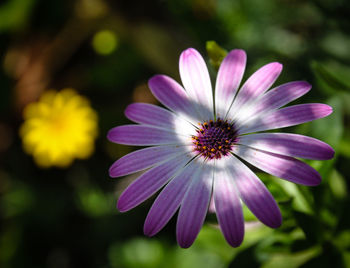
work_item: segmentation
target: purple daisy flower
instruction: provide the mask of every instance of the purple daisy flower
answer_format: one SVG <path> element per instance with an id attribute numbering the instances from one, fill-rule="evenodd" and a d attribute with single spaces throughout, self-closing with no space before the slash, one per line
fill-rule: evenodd
<path id="1" fill-rule="evenodd" d="M 233 50 L 225 57 L 218 71 L 214 96 L 206 64 L 201 56 L 195 49 L 189 48 L 181 53 L 179 69 L 184 88 L 171 78 L 164 75 L 156 75 L 149 80 L 149 86 L 153 94 L 167 109 L 144 103 L 135 103 L 128 106 L 125 112 L 127 118 L 139 124 L 119 126 L 110 130 L 107 137 L 110 141 L 121 144 L 140 146 L 152 146 L 131 153 L 116 161 L 110 168 L 110 177 L 118 177 L 148 169 L 122 193 L 118 201 L 117 208 L 122 212 L 128 211 L 138 205 L 163 188 L 151 207 L 144 224 L 144 233 L 149 236 L 153 236 L 161 230 L 179 209 L 176 232 L 179 245 L 184 248 L 191 246 L 203 225 L 210 201 L 213 200 L 219 225 L 226 240 L 231 246 L 236 247 L 242 243 L 244 232 L 244 221 L 241 200 L 260 221 L 269 227 L 276 228 L 282 224 L 281 214 L 276 202 L 263 183 L 241 160 L 242 159 L 263 171 L 294 183 L 311 186 L 317 185 L 322 181 L 318 171 L 294 157 L 322 160 L 331 159 L 335 152 L 328 144 L 313 138 L 301 135 L 282 133 L 255 133 L 263 131 L 293 126 L 327 116 L 333 112 L 329 105 L 315 103 L 294 105 L 284 108 L 280 108 L 311 90 L 311 85 L 303 81 L 290 82 L 268 90 L 274 83 L 282 71 L 282 65 L 276 62 L 270 63 L 260 68 L 240 87 L 246 64 L 246 53 L 242 50 Z"/>

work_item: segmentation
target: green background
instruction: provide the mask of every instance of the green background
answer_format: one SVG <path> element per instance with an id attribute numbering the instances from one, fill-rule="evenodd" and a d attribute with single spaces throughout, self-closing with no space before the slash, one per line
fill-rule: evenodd
<path id="1" fill-rule="evenodd" d="M 0 266 L 5 268 L 16 267 L 37 268 L 106 267 L 186 267 L 350 267 L 349 165 L 350 145 L 350 2 L 346 0 L 168 0 L 136 1 L 104 0 L 5 0 L 0 3 Z M 154 238 L 144 237 L 142 233 L 143 222 L 154 198 L 129 212 L 120 214 L 115 207 L 117 198 L 134 177 L 111 179 L 108 175 L 108 168 L 117 159 L 136 148 L 109 143 L 105 137 L 108 129 L 128 122 L 123 113 L 126 106 L 135 101 L 156 102 L 147 89 L 147 81 L 153 74 L 162 73 L 172 76 L 179 81 L 178 58 L 182 50 L 191 47 L 197 48 L 208 62 L 207 44 L 211 57 L 210 71 L 214 82 L 219 56 L 211 40 L 215 40 L 223 49 L 243 48 L 248 54 L 246 78 L 262 65 L 272 61 L 280 61 L 285 69 L 276 84 L 305 79 L 313 85 L 313 89 L 295 103 L 320 102 L 330 104 L 334 110 L 330 117 L 284 130 L 318 138 L 332 145 L 336 152 L 334 160 L 325 161 L 307 161 L 324 177 L 321 185 L 314 187 L 298 186 L 255 170 L 268 187 L 278 202 L 284 218 L 282 227 L 274 230 L 259 224 L 245 207 L 246 228 L 245 239 L 241 247 L 234 249 L 228 246 L 216 226 L 215 217 L 209 216 L 194 245 L 189 249 L 180 249 L 175 242 L 175 218 Z M 22 109 L 29 102 L 37 99 L 42 91 L 51 88 L 60 89 L 71 86 L 88 98 L 99 116 L 99 134 L 94 155 L 86 160 L 77 160 L 67 169 L 39 169 L 31 157 L 23 152 L 18 132 L 22 119 Z M 107 29 L 112 35 L 97 38 L 96 33 Z"/>

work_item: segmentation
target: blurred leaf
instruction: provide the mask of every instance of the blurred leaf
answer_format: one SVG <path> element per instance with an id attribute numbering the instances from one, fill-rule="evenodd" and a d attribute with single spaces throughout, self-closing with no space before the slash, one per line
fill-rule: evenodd
<path id="1" fill-rule="evenodd" d="M 91 217 L 97 217 L 112 213 L 113 209 L 110 205 L 112 203 L 108 201 L 110 200 L 111 201 L 115 198 L 111 197 L 113 196 L 109 197 L 99 189 L 86 186 L 81 187 L 83 188 L 78 189 L 78 207 L 88 215 Z"/>
<path id="2" fill-rule="evenodd" d="M 10 0 L 0 6 L 0 32 L 6 30 L 11 29 L 16 29 L 25 25 L 30 14 L 31 10 L 36 2 L 35 0 Z"/>
<path id="3" fill-rule="evenodd" d="M 141 268 L 139 267 L 148 268 L 161 267 L 161 263 L 164 257 L 164 250 L 162 244 L 158 241 L 145 238 L 135 238 L 130 240 L 123 244 L 116 243 L 112 245 L 109 249 L 108 254 L 111 266 L 117 268 L 121 267 L 130 268 Z"/>
<path id="4" fill-rule="evenodd" d="M 336 94 L 325 102 L 333 108 L 333 113 L 325 118 L 313 121 L 308 124 L 309 130 L 309 134 L 314 137 L 319 139 L 329 144 L 337 151 L 338 146 L 343 135 L 344 130 L 343 119 L 343 103 L 341 97 L 337 95 Z"/>
<path id="5" fill-rule="evenodd" d="M 317 78 L 322 82 L 323 88 L 327 93 L 331 94 L 338 90 L 339 91 L 345 91 L 350 89 L 350 68 L 335 62 L 322 63 L 318 62 L 311 62 L 311 66 Z"/>
<path id="6" fill-rule="evenodd" d="M 340 249 L 344 250 L 345 251 L 349 251 L 350 249 L 350 230 L 347 230 L 343 231 L 333 239 L 334 244 Z"/>
<path id="7" fill-rule="evenodd" d="M 228 262 L 232 257 L 233 256 L 232 247 L 229 246 L 225 240 L 218 226 L 219 225 L 206 225 L 208 224 L 204 225 L 199 234 L 193 246 L 193 247 L 197 247 L 213 253 L 219 256 L 223 260 L 227 261 Z"/>
<path id="8" fill-rule="evenodd" d="M 323 237 L 322 238 L 323 235 L 319 219 L 318 218 L 301 212 L 295 211 L 294 214 L 296 220 L 298 225 L 299 225 L 305 234 L 306 238 L 312 243 L 317 243 L 321 241 L 322 241 Z"/>
<path id="9" fill-rule="evenodd" d="M 259 267 L 261 264 L 257 258 L 256 257 L 255 253 L 257 249 L 256 246 L 252 246 L 252 247 L 247 248 L 236 255 L 232 262 L 230 263 L 229 268 L 244 267 Z"/>
<path id="10" fill-rule="evenodd" d="M 3 210 L 3 214 L 5 218 L 15 216 L 29 210 L 31 208 L 32 208 L 35 201 L 35 197 L 33 192 L 31 188 L 25 184 L 20 183 L 13 181 L 10 190 L 3 195 L 1 199 L 1 206 Z"/>
<path id="11" fill-rule="evenodd" d="M 347 186 L 344 178 L 338 171 L 334 169 L 331 173 L 330 175 L 329 184 L 330 188 L 333 193 L 337 198 L 342 199 L 346 197 L 347 195 Z"/>
<path id="12" fill-rule="evenodd" d="M 312 197 L 306 198 L 306 197 L 300 190 L 298 186 L 296 184 L 283 180 L 279 179 L 274 181 L 280 185 L 289 196 L 293 198 L 292 201 L 293 208 L 298 211 L 303 212 L 308 214 L 312 214 L 313 213 L 312 209 L 312 205 L 311 205 L 309 200 L 308 199 Z"/>
<path id="13" fill-rule="evenodd" d="M 261 267 L 262 268 L 281 268 L 279 267 L 288 268 L 294 268 L 298 267 L 312 258 L 319 252 L 319 249 L 316 247 L 295 253 L 280 253 L 272 254 L 268 261 L 264 263 Z"/>
<path id="14" fill-rule="evenodd" d="M 222 61 L 225 57 L 227 55 L 227 51 L 221 47 L 214 41 L 207 41 L 206 44 L 206 48 L 209 58 L 210 64 L 216 69 L 214 70 L 218 70 L 220 65 Z"/>
<path id="15" fill-rule="evenodd" d="M 20 229 L 15 226 L 10 226 L 9 228 L 5 228 L 1 231 L 3 231 L 0 236 L 0 264 L 5 262 L 11 259 L 11 258 L 15 253 L 16 249 L 17 249 L 21 242 L 21 236 Z"/>
<path id="16" fill-rule="evenodd" d="M 172 257 L 165 262 L 163 266 L 159 266 L 159 267 L 182 268 L 213 268 L 211 267 L 223 268 L 226 266 L 224 260 L 220 259 L 218 255 L 210 251 L 203 250 L 192 246 L 191 248 L 187 249 L 176 248 L 173 252 Z"/>
<path id="17" fill-rule="evenodd" d="M 313 258 L 302 265 L 301 264 L 300 268 L 325 268 L 332 267 L 341 268 L 345 267 L 342 254 L 334 245 L 330 243 L 325 243 L 323 247 L 322 253 L 317 256 L 317 257 Z"/>

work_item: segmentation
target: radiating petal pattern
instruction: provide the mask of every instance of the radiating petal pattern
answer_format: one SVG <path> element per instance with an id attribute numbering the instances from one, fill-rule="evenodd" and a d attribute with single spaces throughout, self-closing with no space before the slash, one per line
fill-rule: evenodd
<path id="1" fill-rule="evenodd" d="M 111 177 L 118 177 L 123 176 L 143 170 L 155 165 L 171 159 L 180 154 L 183 154 L 186 150 L 185 146 L 159 146 L 157 147 L 150 147 L 135 151 L 124 156 L 115 162 L 110 168 L 109 173 Z"/>
<path id="2" fill-rule="evenodd" d="M 238 127 L 255 118 L 263 115 L 271 111 L 279 108 L 300 97 L 305 94 L 311 89 L 311 85 L 309 83 L 302 81 L 295 81 L 293 82 L 287 83 L 270 90 L 257 98 L 250 105 L 246 105 L 237 112 L 235 124 Z"/>
<path id="3" fill-rule="evenodd" d="M 144 233 L 149 236 L 152 236 L 159 232 L 167 223 L 175 213 L 178 209 L 190 184 L 194 179 L 198 179 L 198 171 L 199 166 L 194 164 L 194 162 L 192 162 L 185 167 L 183 171 L 172 180 L 167 185 L 162 191 L 154 202 L 149 212 L 145 221 L 144 228 Z"/>
<path id="4" fill-rule="evenodd" d="M 221 229 L 226 240 L 231 246 L 236 247 L 242 243 L 244 235 L 244 221 L 241 203 L 239 199 L 237 191 L 234 182 L 235 177 L 230 174 L 227 169 L 227 166 L 219 163 L 223 161 L 216 161 L 217 164 L 215 168 L 214 177 L 214 183 L 213 192 L 215 207 L 216 212 L 218 221 Z"/>
<path id="5" fill-rule="evenodd" d="M 216 82 L 215 97 L 216 116 L 221 118 L 225 118 L 228 111 L 232 103 L 242 79 L 244 72 L 246 64 L 246 54 L 244 50 L 236 49 L 230 52 L 225 58 L 221 64 L 218 73 Z"/>
<path id="6" fill-rule="evenodd" d="M 151 126 L 141 125 L 125 125 L 123 126 L 115 127 L 109 131 L 107 136 L 110 141 L 121 144 L 142 146 L 151 145 L 174 144 L 181 144 L 182 142 L 179 135 L 174 132 L 170 131 L 164 129 Z"/>
<path id="7" fill-rule="evenodd" d="M 125 111 L 125 114 L 127 118 L 137 123 L 150 125 L 159 126 L 167 128 L 173 124 L 174 120 L 176 120 L 176 115 L 165 109 L 155 105 L 146 103 L 133 103 L 128 106 Z"/>
<path id="8" fill-rule="evenodd" d="M 233 153 L 237 155 L 251 164 L 264 171 L 275 176 L 288 180 L 295 183 L 309 186 L 313 186 L 317 185 L 321 182 L 321 178 L 318 172 L 314 169 L 308 165 L 301 161 L 288 156 L 284 156 L 263 151 L 251 148 L 246 146 L 240 145 L 236 145 L 234 149 L 233 148 Z"/>
<path id="9" fill-rule="evenodd" d="M 149 80 L 148 84 L 151 91 L 154 96 L 165 106 L 172 110 L 177 114 L 187 119 L 191 122 L 196 123 L 200 121 L 200 116 L 193 105 L 184 89 L 175 81 L 171 78 L 167 76 L 163 75 L 156 75 Z"/>
<path id="10" fill-rule="evenodd" d="M 231 118 L 236 118 L 237 111 L 239 111 L 243 105 L 247 104 L 255 100 L 255 98 L 262 94 L 272 86 L 275 81 L 276 81 L 282 70 L 282 64 L 275 62 L 264 65 L 258 70 L 247 80 L 239 91 L 237 96 L 235 100 L 229 113 Z"/>
<path id="11" fill-rule="evenodd" d="M 142 175 L 136 180 L 131 184 L 128 187 L 120 196 L 117 204 L 117 208 L 122 212 L 128 211 L 141 203 L 147 199 L 151 196 L 167 183 L 176 173 L 181 171 L 185 165 L 190 159 L 187 155 L 182 155 L 170 160 L 165 163 L 151 169 Z"/>
<path id="12" fill-rule="evenodd" d="M 282 217 L 279 209 L 274 199 L 266 187 L 254 173 L 238 159 L 234 157 L 230 157 L 230 165 L 228 168 L 232 176 L 237 187 L 239 193 L 242 200 L 258 219 L 266 225 L 272 228 L 278 228 L 282 223 Z"/>
<path id="13" fill-rule="evenodd" d="M 194 134 L 194 127 L 192 124 L 166 109 L 151 104 L 143 103 L 135 103 L 127 106 L 125 113 L 127 118 L 137 123 L 148 125 L 152 125 L 156 127 L 164 128 L 166 130 L 170 130 L 180 134 L 184 134 L 189 135 Z"/>
<path id="14" fill-rule="evenodd" d="M 308 104 L 302 104 L 291 106 L 278 110 L 272 112 L 268 114 L 250 122 L 240 128 L 238 133 L 242 134 L 261 131 L 274 129 L 287 127 L 296 125 L 315 120 L 321 118 L 325 117 L 332 113 L 332 108 L 325 104 L 313 103 Z"/>
<path id="15" fill-rule="evenodd" d="M 212 119 L 214 119 L 213 106 L 213 96 L 211 83 L 207 67 L 201 55 L 194 48 L 190 48 L 182 52 L 179 65 L 181 80 L 192 101 L 192 106 L 196 107 L 202 117 L 201 116 L 202 121 Z"/>
<path id="16" fill-rule="evenodd" d="M 297 99 L 305 94 L 310 91 L 311 85 L 304 81 L 293 81 L 295 82 L 290 82 L 279 86 L 275 88 L 270 90 L 263 95 L 257 100 L 256 105 L 255 112 L 260 113 L 279 108 L 291 102 L 292 101 Z"/>
<path id="17" fill-rule="evenodd" d="M 274 61 L 258 69 L 239 89 L 247 61 L 245 52 L 239 49 L 233 50 L 225 57 L 219 69 L 216 81 L 214 100 L 209 73 L 203 58 L 195 49 L 189 48 L 181 53 L 179 65 L 183 87 L 171 78 L 164 75 L 156 75 L 149 80 L 149 86 L 153 94 L 167 109 L 150 104 L 138 103 L 129 105 L 125 111 L 126 117 L 138 124 L 115 127 L 108 132 L 108 139 L 115 143 L 140 146 L 154 146 L 133 152 L 119 159 L 110 168 L 110 177 L 118 177 L 145 170 L 120 196 L 117 205 L 118 209 L 123 212 L 131 209 L 138 205 L 161 189 L 150 210 L 145 221 L 144 230 L 145 235 L 152 236 L 158 233 L 179 210 L 176 228 L 176 236 L 179 245 L 184 248 L 190 247 L 200 231 L 208 211 L 216 213 L 220 228 L 226 240 L 231 246 L 236 247 L 242 243 L 244 235 L 244 219 L 242 209 L 242 201 L 261 222 L 270 227 L 277 228 L 283 223 L 278 205 L 262 181 L 246 166 L 246 162 L 267 173 L 298 184 L 310 186 L 318 185 L 321 181 L 320 174 L 313 168 L 294 157 L 321 160 L 331 159 L 334 155 L 334 151 L 328 144 L 316 139 L 300 135 L 284 133 L 253 133 L 297 125 L 327 116 L 333 112 L 329 105 L 314 103 L 282 107 L 311 90 L 311 85 L 303 81 L 294 81 L 270 89 L 282 72 L 282 65 Z"/>
<path id="18" fill-rule="evenodd" d="M 331 146 L 317 139 L 301 135 L 284 133 L 259 133 L 257 134 L 253 134 L 242 136 L 239 139 L 238 143 L 244 145 L 257 149 L 273 153 L 287 156 L 298 157 L 309 159 L 325 160 L 333 158 L 334 154 L 334 151 Z"/>
<path id="19" fill-rule="evenodd" d="M 200 173 L 191 183 L 188 190 L 185 195 L 179 211 L 176 230 L 178 243 L 181 247 L 186 248 L 190 247 L 194 241 L 198 234 L 203 224 L 208 208 L 212 191 L 213 175 L 213 171 L 212 167 L 204 167 L 199 171 Z"/>

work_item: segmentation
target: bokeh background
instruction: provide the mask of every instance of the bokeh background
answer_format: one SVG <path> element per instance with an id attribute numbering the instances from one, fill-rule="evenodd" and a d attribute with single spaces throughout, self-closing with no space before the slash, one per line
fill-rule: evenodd
<path id="1" fill-rule="evenodd" d="M 109 267 L 113 268 L 166 267 L 270 267 L 350 267 L 349 163 L 350 147 L 350 2 L 346 0 L 153 0 L 146 1 L 100 0 L 1 0 L 0 6 L 0 266 L 5 268 L 16 267 L 36 268 Z M 175 218 L 153 239 L 142 235 L 143 222 L 152 203 L 152 199 L 129 212 L 122 214 L 115 209 L 117 197 L 136 176 L 112 179 L 108 175 L 108 168 L 114 161 L 136 148 L 109 143 L 105 137 L 109 128 L 129 122 L 122 113 L 126 106 L 135 101 L 157 103 L 147 88 L 147 81 L 153 74 L 164 73 L 179 80 L 178 58 L 183 48 L 196 47 L 209 63 L 206 47 L 212 39 L 225 49 L 242 48 L 248 52 L 247 77 L 259 67 L 271 61 L 280 61 L 285 69 L 276 84 L 297 80 L 307 80 L 314 88 L 297 102 L 321 102 L 330 104 L 335 112 L 329 117 L 286 130 L 318 138 L 332 145 L 336 152 L 335 159 L 327 161 L 308 161 L 324 177 L 321 185 L 314 187 L 297 186 L 255 170 L 276 198 L 282 211 L 284 222 L 281 228 L 274 230 L 262 225 L 245 209 L 246 227 L 245 239 L 241 247 L 235 249 L 228 246 L 217 227 L 214 217 L 210 214 L 193 247 L 183 250 L 175 242 Z M 58 89 L 73 88 L 88 99 L 98 115 L 98 136 L 93 154 L 87 159 L 74 161 L 70 166 L 63 168 L 40 168 L 23 149 L 19 129 L 23 121 L 23 109 L 49 89 Z M 214 81 L 216 70 L 211 65 L 210 70 Z"/>

